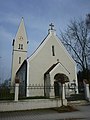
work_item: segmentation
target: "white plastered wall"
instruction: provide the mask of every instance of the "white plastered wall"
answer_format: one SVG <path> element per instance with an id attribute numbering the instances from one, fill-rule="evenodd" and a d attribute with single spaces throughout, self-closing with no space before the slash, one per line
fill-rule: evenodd
<path id="1" fill-rule="evenodd" d="M 44 74 L 53 64 L 57 63 L 57 59 L 59 59 L 59 61 L 62 65 L 63 67 L 60 68 L 61 71 L 66 73 L 67 76 L 68 76 L 67 74 L 70 73 L 69 76 L 70 81 L 74 81 L 72 80 L 76 79 L 74 80 L 78 79 L 76 77 L 76 72 L 75 65 L 76 65 L 74 61 L 66 50 L 65 48 L 57 37 L 56 35 L 51 33 L 52 34 L 49 34 L 47 38 L 45 40 L 32 56 L 30 57 L 28 61 L 29 61 L 29 81 L 31 82 L 29 82 L 31 85 L 36 84 L 44 85 Z M 55 56 L 52 56 L 52 47 L 54 44 L 55 52 Z M 32 95 L 36 94 L 37 95 L 39 94 L 40 95 L 44 94 L 43 91 L 39 93 L 37 92 L 33 93 Z M 65 68 L 68 72 L 68 73 L 62 68 L 65 67 Z M 61 72 L 58 70 L 57 68 L 58 72 Z"/>

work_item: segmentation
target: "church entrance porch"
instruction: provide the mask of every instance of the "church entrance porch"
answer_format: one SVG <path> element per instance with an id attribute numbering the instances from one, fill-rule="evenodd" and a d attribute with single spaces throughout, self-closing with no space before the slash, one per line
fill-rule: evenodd
<path id="1" fill-rule="evenodd" d="M 45 89 L 44 92 L 46 94 L 43 94 L 47 97 L 53 97 L 58 98 L 62 98 L 63 92 L 62 94 L 63 90 L 65 95 L 65 91 L 63 87 L 65 83 L 65 82 L 69 82 L 69 79 L 65 74 L 61 73 L 56 73 L 52 79 L 52 75 L 51 77 L 50 74 L 46 74 L 44 80 Z"/>
<path id="2" fill-rule="evenodd" d="M 65 90 L 64 85 L 66 82 L 69 82 L 69 79 L 65 74 L 61 73 L 57 73 L 54 77 L 55 81 L 54 82 L 54 89 L 55 97 L 60 97 L 61 99 L 64 95 L 65 97 L 65 91 L 64 88 Z"/>
<path id="3" fill-rule="evenodd" d="M 60 97 L 61 95 L 62 88 L 62 84 L 66 84 L 64 83 L 69 82 L 69 74 L 67 70 L 62 66 L 60 62 L 58 62 L 54 64 L 45 72 L 44 77 L 44 79 L 45 91 L 44 90 L 45 96 L 52 97 Z M 54 89 L 47 90 L 46 87 L 48 86 L 53 88 Z"/>

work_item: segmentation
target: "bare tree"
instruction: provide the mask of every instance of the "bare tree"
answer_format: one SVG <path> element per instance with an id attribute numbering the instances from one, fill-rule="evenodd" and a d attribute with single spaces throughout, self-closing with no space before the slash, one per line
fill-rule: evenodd
<path id="1" fill-rule="evenodd" d="M 85 71 L 89 69 L 88 65 L 89 67 L 90 57 L 90 31 L 89 27 L 86 26 L 89 25 L 90 25 L 90 24 L 86 24 L 89 23 L 90 23 L 89 21 L 90 20 L 90 19 L 89 19 L 88 18 L 88 22 L 85 21 L 87 20 L 81 20 L 77 21 L 75 20 L 70 22 L 70 26 L 69 24 L 68 26 L 64 33 L 61 32 L 61 36 L 63 44 L 64 44 L 69 51 L 72 56 L 76 62 L 79 67 L 79 68 L 81 71 Z"/>
<path id="2" fill-rule="evenodd" d="M 90 28 L 90 13 L 86 15 L 86 24 L 88 28 L 89 30 Z"/>

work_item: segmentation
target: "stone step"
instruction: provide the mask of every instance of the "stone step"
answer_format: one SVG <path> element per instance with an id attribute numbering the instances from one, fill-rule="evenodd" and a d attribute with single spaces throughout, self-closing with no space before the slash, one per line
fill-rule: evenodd
<path id="1" fill-rule="evenodd" d="M 81 100 L 85 100 L 85 95 L 83 94 L 73 94 L 68 97 L 67 98 L 68 101 L 72 101 Z"/>
<path id="2" fill-rule="evenodd" d="M 90 103 L 90 102 L 89 102 L 85 100 L 80 100 L 76 101 L 68 101 L 68 105 L 89 105 Z"/>

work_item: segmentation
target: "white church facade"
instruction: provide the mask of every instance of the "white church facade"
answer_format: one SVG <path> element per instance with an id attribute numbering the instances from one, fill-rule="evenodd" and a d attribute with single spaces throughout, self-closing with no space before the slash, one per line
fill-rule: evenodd
<path id="1" fill-rule="evenodd" d="M 55 89 L 50 90 L 46 89 L 48 85 L 49 87 L 52 86 L 54 87 L 55 81 L 55 75 L 59 74 L 63 74 L 68 77 L 69 80 L 67 84 L 66 82 L 66 86 L 71 83 L 75 82 L 76 86 L 78 84 L 77 81 L 77 76 L 76 63 L 67 51 L 66 49 L 58 37 L 56 33 L 56 30 L 54 30 L 54 27 L 51 23 L 50 27 L 51 26 L 49 30 L 48 29 L 48 34 L 41 43 L 38 47 L 30 57 L 27 57 L 27 38 L 24 23 L 23 19 L 22 19 L 15 39 L 13 43 L 13 47 L 12 64 L 12 75 L 11 84 L 13 85 L 15 82 L 15 77 L 19 78 L 20 81 L 19 82 L 22 87 L 21 86 L 21 91 L 24 96 L 46 96 L 50 97 L 51 96 L 55 96 Z M 33 86 L 36 85 L 44 86 L 44 89 L 41 90 L 37 89 L 29 89 L 29 86 Z M 77 90 L 76 90 L 77 92 L 79 91 Z M 67 93 L 68 95 L 68 92 Z"/>

